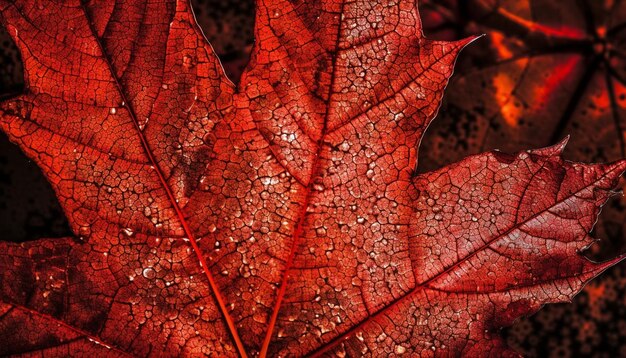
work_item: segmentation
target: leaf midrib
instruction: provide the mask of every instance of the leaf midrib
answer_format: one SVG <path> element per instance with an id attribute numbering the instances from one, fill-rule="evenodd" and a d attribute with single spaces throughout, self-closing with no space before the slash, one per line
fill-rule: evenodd
<path id="1" fill-rule="evenodd" d="M 293 240 L 289 256 L 287 262 L 283 271 L 283 275 L 278 293 L 259 355 L 260 358 L 267 357 L 269 346 L 271 342 L 278 315 L 288 284 L 289 273 L 297 250 L 305 221 L 308 207 L 310 203 L 313 191 L 312 185 L 320 169 L 319 167 L 321 152 L 324 147 L 322 144 L 327 133 L 328 127 L 328 122 L 332 100 L 333 89 L 335 84 L 337 67 L 338 51 L 334 51 L 332 54 L 331 66 L 332 70 L 330 82 L 328 90 L 328 102 L 326 105 L 321 135 L 317 143 L 317 148 L 309 180 L 305 188 L 306 196 L 302 207 L 298 216 L 298 222 L 292 236 Z M 339 12 L 340 18 L 337 27 L 337 32 L 334 46 L 339 47 L 344 16 L 343 15 L 346 3 L 346 0 L 342 0 Z"/>
<path id="2" fill-rule="evenodd" d="M 180 221 L 184 231 L 199 261 L 199 263 L 209 282 L 214 297 L 217 302 L 223 317 L 227 325 L 232 338 L 241 357 L 248 357 L 232 318 L 228 312 L 225 302 L 215 280 L 209 270 L 209 267 L 195 239 L 194 235 L 181 210 L 171 189 L 168 184 L 162 171 L 150 149 L 147 141 L 140 127 L 137 117 L 131 104 L 128 100 L 121 84 L 115 73 L 112 63 L 95 29 L 92 21 L 88 14 L 85 3 L 81 1 L 81 7 L 90 29 L 92 35 L 98 46 L 102 56 L 108 67 L 109 71 L 123 102 L 123 107 L 125 107 L 131 118 L 141 142 L 142 147 L 151 165 L 154 169 L 165 192 L 177 216 Z"/>

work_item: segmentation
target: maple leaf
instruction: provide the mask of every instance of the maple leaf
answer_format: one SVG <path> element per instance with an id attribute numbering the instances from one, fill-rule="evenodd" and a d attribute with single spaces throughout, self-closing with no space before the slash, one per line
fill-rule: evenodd
<path id="1" fill-rule="evenodd" d="M 2 128 L 43 170 L 58 196 L 77 237 L 41 240 L 19 244 L 0 242 L 0 328 L 3 354 L 36 353 L 55 355 L 352 355 L 372 354 L 471 355 L 513 354 L 498 337 L 498 329 L 550 302 L 568 301 L 589 280 L 620 259 L 596 265 L 577 253 L 592 243 L 588 233 L 626 164 L 586 165 L 564 161 L 561 156 L 565 143 L 512 156 L 497 152 L 478 155 L 428 174 L 415 175 L 417 145 L 437 109 L 458 53 L 469 41 L 432 41 L 423 37 L 416 3 L 409 1 L 302 2 L 258 1 L 256 42 L 250 63 L 237 89 L 224 75 L 220 63 L 197 26 L 187 1 L 63 1 L 53 6 L 30 0 L 0 1 L 1 17 L 23 53 L 27 93 L 2 103 Z"/>

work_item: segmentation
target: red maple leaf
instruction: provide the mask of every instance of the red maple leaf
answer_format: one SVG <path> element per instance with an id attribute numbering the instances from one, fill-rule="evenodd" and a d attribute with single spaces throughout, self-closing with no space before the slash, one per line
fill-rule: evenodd
<path id="1" fill-rule="evenodd" d="M 434 117 L 457 54 L 470 40 L 448 42 L 424 39 L 415 2 L 408 1 L 304 2 L 258 1 L 256 42 L 250 63 L 237 89 L 223 74 L 222 67 L 197 26 L 187 1 L 144 2 L 68 1 L 53 5 L 32 1 L 0 1 L 2 18 L 23 53 L 27 93 L 2 104 L 2 128 L 45 171 L 69 219 L 77 238 L 47 239 L 21 244 L 0 242 L 0 328 L 3 354 L 97 355 L 360 355 L 364 354 L 479 355 L 512 354 L 498 336 L 499 328 L 549 302 L 569 300 L 586 282 L 620 259 L 596 265 L 577 253 L 591 243 L 588 233 L 626 164 L 588 165 L 566 162 L 559 156 L 565 144 L 511 156 L 497 152 L 482 154 L 427 174 L 415 175 L 417 146 L 430 120 Z"/>

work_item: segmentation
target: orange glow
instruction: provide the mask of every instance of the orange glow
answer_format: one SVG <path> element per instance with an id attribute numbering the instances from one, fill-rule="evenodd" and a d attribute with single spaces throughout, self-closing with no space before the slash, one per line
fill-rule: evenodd
<path id="1" fill-rule="evenodd" d="M 495 93 L 495 98 L 500 108 L 501 115 L 509 126 L 516 127 L 520 116 L 521 109 L 511 100 L 514 94 L 515 82 L 507 72 L 499 72 L 494 79 Z"/>
<path id="2" fill-rule="evenodd" d="M 508 59 L 514 56 L 512 52 L 503 41 L 507 38 L 500 32 L 493 32 L 490 37 L 492 41 L 492 44 L 498 54 L 498 57 L 502 59 Z"/>
<path id="3" fill-rule="evenodd" d="M 575 69 L 580 59 L 578 56 L 573 56 L 561 65 L 556 67 L 545 81 L 537 86 L 534 91 L 534 97 L 533 106 L 535 110 L 544 108 L 551 96 L 558 91 L 558 87 L 570 76 Z"/>

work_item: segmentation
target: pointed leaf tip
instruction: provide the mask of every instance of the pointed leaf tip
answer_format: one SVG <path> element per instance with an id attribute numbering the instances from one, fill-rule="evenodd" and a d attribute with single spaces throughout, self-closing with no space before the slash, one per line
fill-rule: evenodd
<path id="1" fill-rule="evenodd" d="M 485 36 L 485 34 L 481 34 L 479 35 L 475 35 L 464 38 L 459 40 L 451 41 L 435 41 L 435 42 L 451 47 L 456 48 L 458 52 L 462 51 L 463 49 L 479 39 Z"/>
<path id="2" fill-rule="evenodd" d="M 458 41 L 461 42 L 463 47 L 467 46 L 480 39 L 487 36 L 486 35 L 485 33 L 471 36 Z"/>
<path id="3" fill-rule="evenodd" d="M 598 276 L 608 269 L 618 264 L 624 260 L 626 259 L 626 253 L 624 253 L 612 259 L 603 262 L 597 263 L 594 262 L 594 266 L 592 271 L 588 272 L 588 273 L 592 274 L 590 275 L 592 276 L 587 279 L 590 280 Z"/>
<path id="4" fill-rule="evenodd" d="M 540 155 L 548 157 L 560 157 L 562 154 L 570 139 L 570 135 L 568 135 L 557 143 L 551 146 L 532 150 L 531 152 L 534 154 Z"/>

